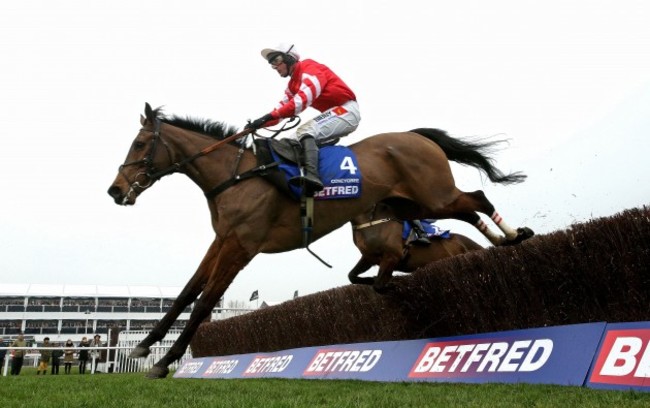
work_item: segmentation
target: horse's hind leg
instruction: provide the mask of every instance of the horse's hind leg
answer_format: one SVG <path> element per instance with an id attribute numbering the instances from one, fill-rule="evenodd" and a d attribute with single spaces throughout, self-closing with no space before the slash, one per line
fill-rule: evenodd
<path id="1" fill-rule="evenodd" d="M 458 198 L 451 204 L 452 211 L 455 211 L 455 218 L 465 221 L 473 225 L 495 246 L 507 244 L 517 243 L 531 237 L 534 233 L 528 228 L 523 228 L 516 230 L 508 225 L 485 195 L 482 190 L 479 190 L 469 193 L 462 192 Z M 505 235 L 504 237 L 493 232 L 476 212 L 480 212 L 489 216 L 490 218 Z"/>
<path id="2" fill-rule="evenodd" d="M 468 194 L 473 195 L 479 201 L 487 204 L 487 210 L 490 212 L 480 211 L 491 217 L 490 218 L 505 235 L 505 240 L 500 245 L 510 245 L 519 243 L 533 236 L 534 232 L 530 228 L 526 227 L 515 229 L 508 225 L 500 214 L 496 210 L 481 190 L 476 191 Z M 479 224 L 479 229 L 482 227 L 487 229 L 487 225 L 481 220 Z"/>
<path id="3" fill-rule="evenodd" d="M 151 378 L 164 378 L 169 372 L 168 365 L 182 357 L 196 331 L 203 320 L 209 317 L 214 307 L 236 276 L 252 258 L 241 245 L 235 236 L 229 236 L 221 245 L 214 257 L 214 261 L 207 266 L 210 275 L 200 297 L 191 313 L 190 318 L 179 337 L 165 355 L 152 367 L 147 376 Z"/>
<path id="4" fill-rule="evenodd" d="M 166 334 L 183 310 L 195 300 L 201 292 L 209 276 L 210 268 L 218 251 L 217 244 L 218 240 L 215 239 L 211 245 L 194 275 L 186 285 L 178 296 L 174 301 L 170 309 L 144 340 L 142 340 L 134 350 L 130 353 L 129 358 L 134 358 L 145 357 L 149 355 L 151 346 L 164 338 Z"/>
<path id="5" fill-rule="evenodd" d="M 491 203 L 486 198 L 483 202 L 477 193 L 481 193 L 484 199 L 485 197 L 482 191 L 476 191 L 472 193 L 463 193 L 451 204 L 452 212 L 452 217 L 458 220 L 464 221 L 476 227 L 488 240 L 492 245 L 496 246 L 501 245 L 505 242 L 506 238 L 492 231 L 476 212 L 482 212 L 487 214 L 496 212 Z"/>

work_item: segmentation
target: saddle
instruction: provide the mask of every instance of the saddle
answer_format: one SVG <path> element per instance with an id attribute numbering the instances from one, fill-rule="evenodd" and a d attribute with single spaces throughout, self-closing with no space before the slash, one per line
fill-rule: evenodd
<path id="1" fill-rule="evenodd" d="M 264 178 L 280 189 L 283 192 L 293 197 L 295 192 L 287 183 L 285 173 L 280 169 L 281 165 L 286 164 L 292 166 L 299 166 L 302 161 L 303 150 L 300 142 L 294 139 L 287 138 L 283 139 L 259 138 L 254 140 L 256 150 L 257 166 L 273 165 L 269 170 L 260 174 Z M 330 146 L 336 144 L 339 140 L 338 138 L 326 143 L 318 143 L 318 147 Z"/>
<path id="2" fill-rule="evenodd" d="M 301 163 L 301 159 L 303 152 L 302 146 L 298 140 L 288 138 L 284 139 L 257 138 L 254 142 L 257 149 L 258 165 L 268 163 L 264 160 L 272 161 L 273 158 L 270 152 L 273 151 L 276 155 L 281 157 L 284 161 L 298 165 Z M 337 138 L 322 144 L 317 140 L 318 147 L 329 146 L 334 145 L 341 139 Z"/>
<path id="3" fill-rule="evenodd" d="M 296 164 L 299 164 L 302 153 L 302 147 L 298 140 L 292 139 L 261 139 L 257 138 L 255 142 L 258 161 L 258 165 L 267 161 L 273 161 L 272 151 L 285 161 Z"/>
<path id="4" fill-rule="evenodd" d="M 282 139 L 278 140 L 272 139 L 254 139 L 257 162 L 258 166 L 268 165 L 274 163 L 275 165 L 267 171 L 259 174 L 285 194 L 291 195 L 290 189 L 283 175 L 278 166 L 280 163 L 276 161 L 272 152 L 283 161 L 297 165 L 299 165 L 302 152 L 302 148 L 300 144 L 297 140 L 289 139 Z"/>

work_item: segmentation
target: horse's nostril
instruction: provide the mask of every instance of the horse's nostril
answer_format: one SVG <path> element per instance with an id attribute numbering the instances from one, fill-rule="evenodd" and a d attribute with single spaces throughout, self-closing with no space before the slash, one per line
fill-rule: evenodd
<path id="1" fill-rule="evenodd" d="M 121 191 L 119 187 L 115 186 L 111 186 L 108 190 L 108 194 L 112 197 L 115 198 L 119 198 L 121 195 Z"/>

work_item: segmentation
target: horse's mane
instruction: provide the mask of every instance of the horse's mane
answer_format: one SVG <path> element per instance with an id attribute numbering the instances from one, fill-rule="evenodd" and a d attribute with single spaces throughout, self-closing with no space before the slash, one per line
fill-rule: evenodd
<path id="1" fill-rule="evenodd" d="M 206 119 L 190 117 L 185 117 L 171 116 L 169 117 L 161 118 L 162 121 L 173 126 L 181 128 L 186 130 L 193 131 L 204 134 L 216 139 L 221 140 L 238 132 L 236 127 L 228 125 L 223 122 Z"/>
<path id="2" fill-rule="evenodd" d="M 158 108 L 154 110 L 155 115 L 164 123 L 187 130 L 197 132 L 209 136 L 218 140 L 221 140 L 234 134 L 237 132 L 237 128 L 222 122 L 209 119 L 197 118 L 188 116 L 184 117 L 173 115 L 170 116 L 164 115 L 161 108 Z"/>

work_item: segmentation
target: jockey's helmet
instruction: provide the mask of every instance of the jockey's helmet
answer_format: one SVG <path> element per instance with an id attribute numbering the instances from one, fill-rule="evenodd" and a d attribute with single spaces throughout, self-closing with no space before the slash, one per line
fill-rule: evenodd
<path id="1" fill-rule="evenodd" d="M 261 51 L 262 57 L 270 64 L 277 65 L 283 62 L 287 64 L 288 67 L 290 67 L 301 58 L 293 44 L 282 43 L 272 48 L 266 48 Z"/>

